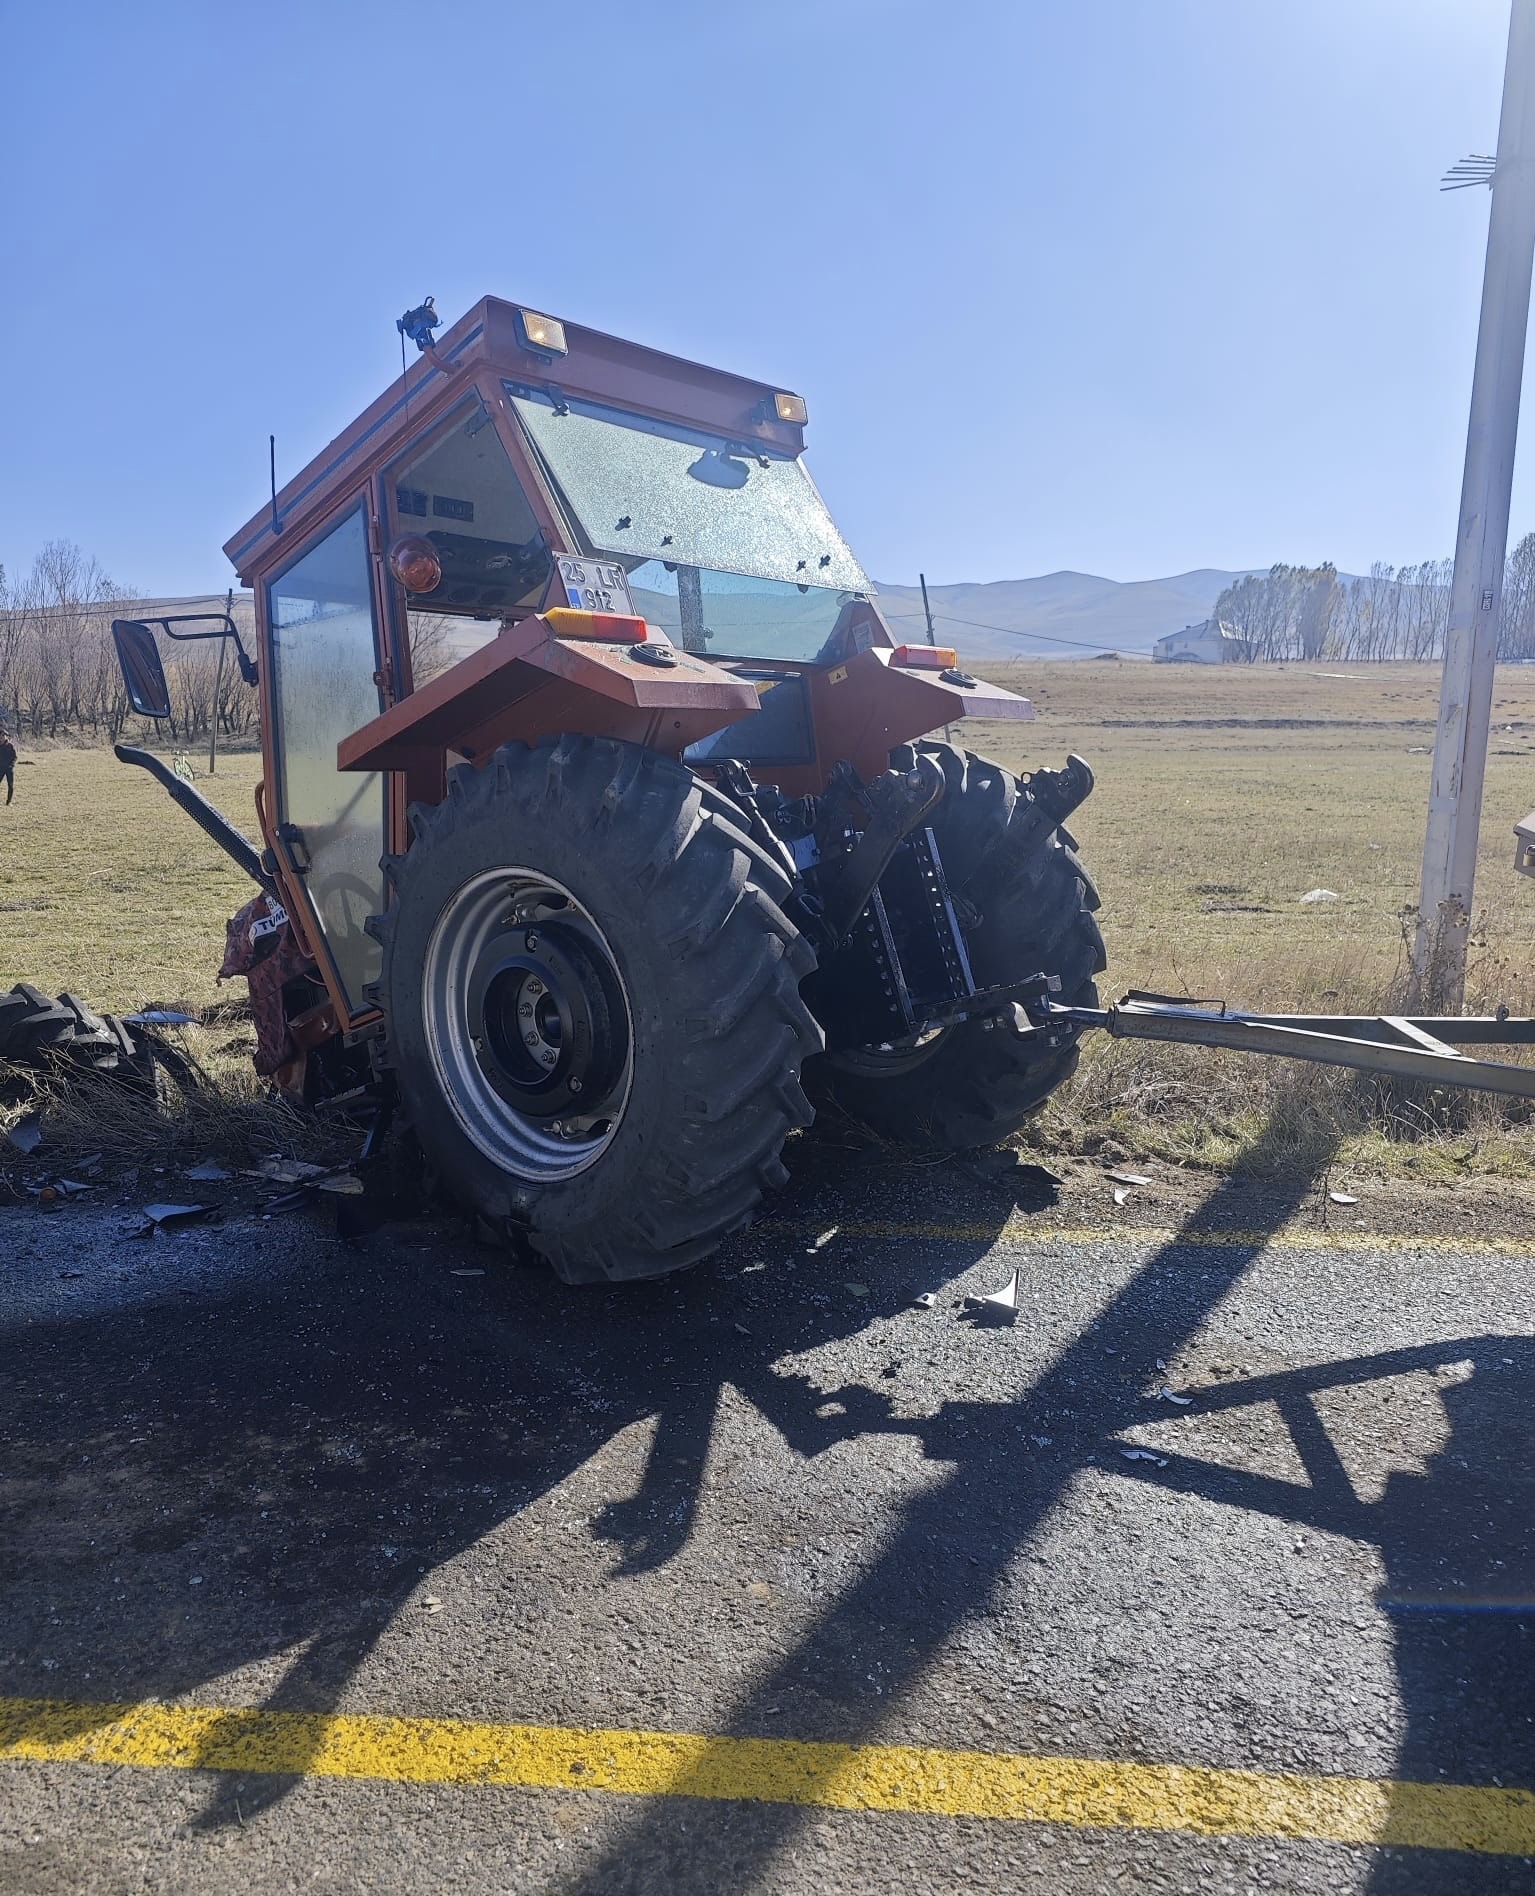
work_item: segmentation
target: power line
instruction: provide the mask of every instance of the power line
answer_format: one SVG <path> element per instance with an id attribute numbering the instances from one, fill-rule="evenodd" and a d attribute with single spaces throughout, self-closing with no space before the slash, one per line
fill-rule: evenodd
<path id="1" fill-rule="evenodd" d="M 932 616 L 947 623 L 987 630 L 1022 640 L 1040 640 L 1100 652 L 1107 649 L 1103 641 L 1083 641 L 1031 631 L 1023 631 L 986 622 L 975 621 L 937 610 Z M 902 612 L 882 607 L 888 617 L 917 621 L 923 616 L 913 612 Z"/>

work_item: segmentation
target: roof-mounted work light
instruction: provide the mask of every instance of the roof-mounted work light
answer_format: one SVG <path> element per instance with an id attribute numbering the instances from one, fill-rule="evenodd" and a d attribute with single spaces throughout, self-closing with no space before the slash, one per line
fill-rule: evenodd
<path id="1" fill-rule="evenodd" d="M 805 426 L 809 418 L 805 400 L 799 395 L 781 391 L 774 394 L 773 401 L 774 411 L 777 419 L 782 422 L 800 426 Z"/>
<path id="2" fill-rule="evenodd" d="M 563 323 L 557 319 L 518 307 L 515 314 L 518 337 L 523 347 L 534 353 L 548 357 L 568 355 L 568 345 Z"/>

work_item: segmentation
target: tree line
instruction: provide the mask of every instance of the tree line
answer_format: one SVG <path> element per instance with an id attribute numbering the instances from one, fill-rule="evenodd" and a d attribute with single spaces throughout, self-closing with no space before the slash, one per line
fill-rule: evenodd
<path id="1" fill-rule="evenodd" d="M 1327 658 L 1351 662 L 1395 660 L 1433 661 L 1442 657 L 1449 616 L 1453 561 L 1447 558 L 1400 566 L 1375 563 L 1367 576 L 1341 577 L 1331 562 L 1312 567 L 1276 563 L 1266 574 L 1246 576 L 1222 591 L 1212 615 L 1247 641 L 1246 660 L 1254 663 Z M 1500 610 L 1498 656 L 1506 660 L 1535 658 L 1535 532 L 1522 537 L 1507 558 Z"/>
<path id="2" fill-rule="evenodd" d="M 0 566 L 0 713 L 16 735 L 36 738 L 86 735 L 116 741 L 132 716 L 110 633 L 112 619 L 139 617 L 149 604 L 135 589 L 114 583 L 95 559 L 67 541 L 51 541 L 40 550 L 27 574 L 12 582 Z M 193 741 L 210 733 L 216 723 L 222 736 L 238 740 L 257 726 L 257 698 L 242 682 L 232 656 L 226 653 L 220 676 L 221 642 L 161 643 L 172 711 L 166 733 L 174 740 Z M 249 607 L 236 604 L 236 616 L 248 630 Z"/>

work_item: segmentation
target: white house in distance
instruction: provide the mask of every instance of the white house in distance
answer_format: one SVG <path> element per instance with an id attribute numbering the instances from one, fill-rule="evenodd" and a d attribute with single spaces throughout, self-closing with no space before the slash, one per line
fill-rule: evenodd
<path id="1" fill-rule="evenodd" d="M 1250 643 L 1228 623 L 1210 619 L 1159 638 L 1153 646 L 1153 660 L 1159 663 L 1190 663 L 1217 664 L 1248 661 L 1251 656 Z"/>

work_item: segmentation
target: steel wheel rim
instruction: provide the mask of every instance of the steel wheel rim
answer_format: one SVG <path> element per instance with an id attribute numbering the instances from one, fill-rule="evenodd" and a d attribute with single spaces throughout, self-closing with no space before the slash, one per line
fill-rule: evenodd
<path id="1" fill-rule="evenodd" d="M 426 1044 L 443 1097 L 462 1129 L 481 1153 L 504 1171 L 534 1183 L 552 1183 L 574 1177 L 596 1162 L 611 1145 L 627 1108 L 633 1077 L 633 1023 L 625 984 L 601 927 L 567 887 L 539 870 L 508 866 L 484 872 L 461 887 L 448 901 L 433 928 L 423 960 L 423 1020 Z"/>

